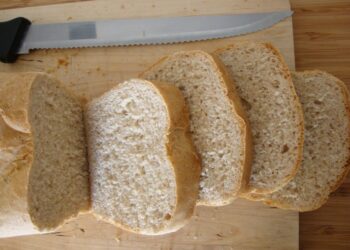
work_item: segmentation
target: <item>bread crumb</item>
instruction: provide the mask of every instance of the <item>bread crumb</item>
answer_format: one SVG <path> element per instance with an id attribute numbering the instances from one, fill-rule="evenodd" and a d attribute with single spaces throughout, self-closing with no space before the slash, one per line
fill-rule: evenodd
<path id="1" fill-rule="evenodd" d="M 61 59 L 63 58 L 61 58 L 57 60 L 57 66 L 58 68 L 62 66 L 67 67 L 69 64 L 68 60 L 66 59 L 68 58 Z"/>
<path id="2" fill-rule="evenodd" d="M 282 151 L 282 153 L 286 153 L 289 149 L 288 145 L 284 145 Z"/>

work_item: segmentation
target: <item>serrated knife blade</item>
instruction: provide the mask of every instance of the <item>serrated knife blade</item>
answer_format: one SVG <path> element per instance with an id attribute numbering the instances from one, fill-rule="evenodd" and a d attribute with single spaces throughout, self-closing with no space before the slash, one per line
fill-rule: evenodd
<path id="1" fill-rule="evenodd" d="M 161 44 L 196 41 L 221 38 L 245 34 L 258 31 L 267 28 L 292 15 L 292 11 L 282 11 L 278 12 L 224 15 L 171 17 L 163 18 L 122 19 L 60 23 L 54 24 L 31 24 L 30 20 L 23 17 L 19 17 L 5 22 L 0 22 L 0 62 L 10 63 L 15 61 L 19 54 L 25 54 L 34 49 L 72 48 L 87 47 L 116 46 Z"/>
<path id="2" fill-rule="evenodd" d="M 87 47 L 110 46 L 137 45 L 162 44 L 203 40 L 220 38 L 245 34 L 261 30 L 267 28 L 292 15 L 291 11 L 248 14 L 223 15 L 211 16 L 194 16 L 159 18 L 133 19 L 126 19 L 106 20 L 90 22 L 77 22 L 53 24 L 35 24 L 31 25 L 23 42 L 18 53 L 23 54 L 27 53 L 32 49 L 68 48 Z"/>

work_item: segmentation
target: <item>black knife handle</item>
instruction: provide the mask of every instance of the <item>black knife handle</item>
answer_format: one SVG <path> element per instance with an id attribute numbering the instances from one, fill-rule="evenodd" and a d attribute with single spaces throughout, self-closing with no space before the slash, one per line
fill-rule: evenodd
<path id="1" fill-rule="evenodd" d="M 0 61 L 4 63 L 12 63 L 17 59 L 18 55 L 17 53 L 22 43 L 28 29 L 31 23 L 28 19 L 21 17 L 16 18 L 5 22 L 0 22 Z"/>

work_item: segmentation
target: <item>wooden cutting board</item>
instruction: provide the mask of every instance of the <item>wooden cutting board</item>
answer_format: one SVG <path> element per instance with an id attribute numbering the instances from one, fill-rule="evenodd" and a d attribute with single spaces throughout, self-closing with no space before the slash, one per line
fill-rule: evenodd
<path id="1" fill-rule="evenodd" d="M 147 249 L 298 249 L 298 213 L 271 208 L 258 203 L 239 199 L 232 204 L 220 208 L 198 207 L 195 215 L 187 226 L 175 233 L 163 236 L 141 236 L 123 231 L 101 221 L 97 221 L 91 214 L 82 215 L 76 220 L 69 222 L 55 233 L 6 239 L 0 239 L 0 249 L 46 249 Z M 166 54 L 181 50 L 201 49 L 210 52 L 218 48 L 240 40 L 270 41 L 280 49 L 291 69 L 294 69 L 294 55 L 292 19 L 288 18 L 272 27 L 262 31 L 243 36 L 216 40 L 169 45 L 96 48 L 60 50 L 40 50 L 20 57 L 16 64 L 0 64 L 0 71 L 45 71 L 55 76 L 72 89 L 82 98 L 90 99 L 109 89 L 118 83 L 131 77 L 136 77 L 140 72 Z M 0 11 L 0 21 L 24 15 L 35 23 L 46 23 L 117 18 L 202 15 L 208 14 L 251 13 L 290 10 L 289 0 L 217 0 L 213 1 L 201 0 L 155 0 L 151 1 L 137 0 L 131 1 L 107 0 L 62 4 Z"/>

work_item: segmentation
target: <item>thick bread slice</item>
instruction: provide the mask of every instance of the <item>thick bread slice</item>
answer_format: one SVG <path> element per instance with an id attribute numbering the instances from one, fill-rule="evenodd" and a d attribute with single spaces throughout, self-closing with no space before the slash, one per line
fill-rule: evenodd
<path id="1" fill-rule="evenodd" d="M 152 83 L 148 81 L 139 79 L 133 79 L 123 83 L 89 103 L 87 107 L 87 131 L 89 143 L 89 153 L 91 177 L 92 209 L 96 216 L 132 232 L 154 235 L 172 232 L 184 226 L 193 214 L 198 194 L 200 170 L 199 161 L 190 138 L 188 114 L 181 92 L 175 87 L 167 84 Z"/>
<path id="2" fill-rule="evenodd" d="M 227 68 L 235 83 L 236 89 L 241 99 L 249 120 L 252 132 L 253 144 L 253 156 L 252 171 L 250 179 L 250 193 L 270 193 L 280 188 L 288 182 L 295 174 L 300 165 L 302 153 L 303 139 L 303 117 L 301 107 L 293 86 L 290 74 L 288 68 L 279 52 L 271 44 L 257 43 L 238 43 L 223 49 L 217 50 L 214 54 L 218 56 Z"/>
<path id="3" fill-rule="evenodd" d="M 78 213 L 89 209 L 89 186 L 83 120 L 83 111 L 79 102 L 70 94 L 55 80 L 43 74 L 35 73 L 0 73 L 0 237 L 7 237 L 19 235 L 32 234 L 53 230 L 65 221 Z"/>
<path id="4" fill-rule="evenodd" d="M 165 57 L 141 74 L 141 77 L 152 80 L 166 81 L 178 87 L 183 93 L 190 112 L 190 127 L 195 146 L 201 159 L 202 167 L 199 198 L 198 204 L 216 206 L 228 204 L 234 200 L 239 192 L 245 189 L 246 183 L 249 179 L 250 169 L 250 130 L 244 120 L 244 113 L 240 105 L 239 99 L 235 94 L 234 89 L 227 76 L 220 68 L 212 56 L 202 51 L 187 51 L 178 53 Z"/>
<path id="5" fill-rule="evenodd" d="M 303 107 L 305 120 L 305 140 L 302 165 L 297 174 L 288 184 L 278 191 L 272 194 L 265 196 L 265 203 L 281 208 L 302 211 L 308 211 L 316 209 L 323 205 L 327 201 L 329 194 L 339 186 L 348 173 L 350 166 L 350 103 L 348 90 L 343 82 L 328 73 L 320 71 L 307 71 L 293 74 L 293 81 Z"/>

